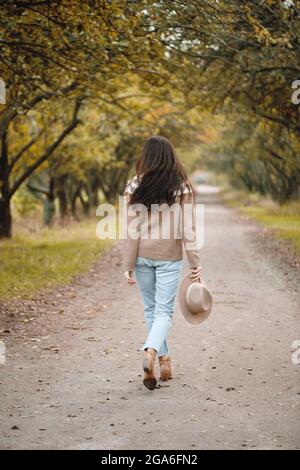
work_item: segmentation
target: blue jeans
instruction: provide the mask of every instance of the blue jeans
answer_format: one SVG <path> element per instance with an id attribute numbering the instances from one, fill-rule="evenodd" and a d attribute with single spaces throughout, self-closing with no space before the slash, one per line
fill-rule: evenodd
<path id="1" fill-rule="evenodd" d="M 135 275 L 140 291 L 144 307 L 144 315 L 148 333 L 147 338 L 141 350 L 149 348 L 155 349 L 158 353 L 158 357 L 169 353 L 169 350 L 166 339 L 172 323 L 172 319 L 175 301 L 183 260 L 170 261 L 158 260 L 150 258 L 137 257 L 135 271 Z"/>

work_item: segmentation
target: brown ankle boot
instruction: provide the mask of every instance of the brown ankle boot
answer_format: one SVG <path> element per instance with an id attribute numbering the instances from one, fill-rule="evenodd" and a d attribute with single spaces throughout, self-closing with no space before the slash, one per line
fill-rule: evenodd
<path id="1" fill-rule="evenodd" d="M 148 349 L 144 351 L 143 367 L 144 373 L 144 377 L 143 382 L 146 387 L 150 390 L 154 390 L 156 388 L 157 382 L 157 381 L 154 375 L 154 364 L 157 353 L 154 349 L 148 348 Z"/>
<path id="2" fill-rule="evenodd" d="M 164 355 L 159 357 L 160 371 L 160 377 L 162 381 L 167 381 L 167 380 L 172 378 L 172 375 L 170 361 L 170 356 L 168 355 Z"/>

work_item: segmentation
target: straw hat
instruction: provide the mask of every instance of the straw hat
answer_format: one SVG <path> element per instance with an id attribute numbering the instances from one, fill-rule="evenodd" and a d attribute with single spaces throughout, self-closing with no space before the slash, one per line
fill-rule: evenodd
<path id="1" fill-rule="evenodd" d="M 193 282 L 189 276 L 190 272 L 186 275 L 185 275 L 180 284 L 178 293 L 179 299 L 179 304 L 181 312 L 188 322 L 193 324 L 200 323 L 207 319 L 212 310 L 213 300 L 212 294 L 206 286 L 198 281 Z"/>

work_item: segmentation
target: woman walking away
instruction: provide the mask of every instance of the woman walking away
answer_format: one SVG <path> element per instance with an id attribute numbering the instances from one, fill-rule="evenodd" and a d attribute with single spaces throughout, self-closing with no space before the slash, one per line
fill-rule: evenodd
<path id="1" fill-rule="evenodd" d="M 142 154 L 136 164 L 136 175 L 128 181 L 124 194 L 127 201 L 124 220 L 125 232 L 123 259 L 124 274 L 129 284 L 133 284 L 137 281 L 144 307 L 144 314 L 148 335 L 142 348 L 143 354 L 144 385 L 151 390 L 155 389 L 157 382 L 154 372 L 154 361 L 158 357 L 160 368 L 160 378 L 164 381 L 172 378 L 169 347 L 166 340 L 171 324 L 183 260 L 183 246 L 184 246 L 189 264 L 191 281 L 201 281 L 200 259 L 196 233 L 196 219 L 194 190 L 169 140 L 161 136 L 152 136 L 145 143 Z"/>

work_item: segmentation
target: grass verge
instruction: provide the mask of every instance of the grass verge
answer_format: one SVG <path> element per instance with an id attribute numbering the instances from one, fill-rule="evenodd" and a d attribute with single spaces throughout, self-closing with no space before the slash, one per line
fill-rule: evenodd
<path id="1" fill-rule="evenodd" d="M 224 202 L 231 207 L 238 208 L 242 213 L 250 218 L 255 220 L 270 230 L 275 237 L 289 242 L 299 256 L 300 254 L 300 201 L 294 201 L 279 205 L 267 198 L 263 198 L 257 194 L 237 193 L 229 191 L 231 192 L 224 193 Z"/>
<path id="2" fill-rule="evenodd" d="M 18 233 L 10 240 L 0 240 L 0 300 L 7 300 L 14 298 L 29 298 L 42 289 L 53 288 L 58 285 L 68 283 L 74 275 L 87 271 L 92 263 L 100 255 L 101 251 L 109 246 L 110 242 L 105 240 L 99 240 L 96 236 L 95 230 L 97 221 L 92 219 L 79 222 L 72 222 L 64 227 L 54 227 L 50 229 L 45 228 L 35 233 L 24 232 Z"/>

